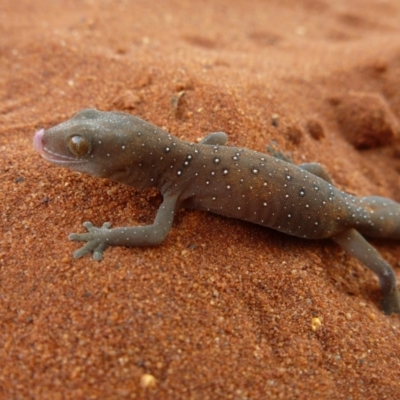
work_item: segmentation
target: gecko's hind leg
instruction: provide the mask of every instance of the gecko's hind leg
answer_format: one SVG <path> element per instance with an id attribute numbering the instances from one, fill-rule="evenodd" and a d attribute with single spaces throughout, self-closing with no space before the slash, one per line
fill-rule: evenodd
<path id="1" fill-rule="evenodd" d="M 300 169 L 301 168 L 315 175 L 329 183 L 332 184 L 332 181 L 328 173 L 322 165 L 318 163 L 307 163 L 298 165 Z"/>
<path id="2" fill-rule="evenodd" d="M 305 163 L 297 166 L 319 177 L 332 184 L 332 181 L 328 173 L 322 165 L 318 163 Z M 294 164 L 294 163 L 291 157 L 282 152 L 277 149 L 277 144 L 272 140 L 271 145 L 267 145 L 267 150 L 270 155 L 284 161 Z"/>
<path id="3" fill-rule="evenodd" d="M 383 296 L 382 306 L 385 314 L 400 313 L 400 295 L 397 286 L 396 277 L 395 273 L 389 264 L 384 260 L 376 249 L 368 243 L 360 233 L 354 229 L 349 229 L 332 237 L 333 240 L 337 243 L 347 252 L 358 259 L 378 276 Z"/>

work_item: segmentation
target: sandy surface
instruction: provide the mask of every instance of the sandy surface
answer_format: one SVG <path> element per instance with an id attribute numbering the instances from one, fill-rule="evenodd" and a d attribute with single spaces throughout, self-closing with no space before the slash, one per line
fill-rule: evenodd
<path id="1" fill-rule="evenodd" d="M 88 219 L 97 225 L 109 220 L 116 226 L 152 223 L 161 196 L 151 189 L 145 192 L 63 170 L 46 163 L 31 148 L 34 130 L 54 126 L 84 107 L 131 112 L 187 140 L 196 140 L 211 131 L 226 131 L 232 144 L 262 151 L 273 140 L 298 163 L 316 161 L 323 163 L 338 187 L 358 195 L 376 194 L 400 200 L 400 143 L 399 139 L 400 91 L 400 3 L 396 0 L 295 0 L 183 1 L 54 1 L 2 0 L 0 4 L 0 140 L 1 151 L 0 334 L 0 399 L 116 399 L 133 398 L 166 399 L 397 399 L 400 391 L 400 316 L 385 316 L 379 308 L 380 294 L 376 276 L 330 241 L 305 241 L 245 223 L 195 211 L 181 210 L 170 234 L 161 247 L 147 249 L 109 248 L 101 264 L 88 257 L 73 261 L 72 253 L 79 245 L 67 240 L 67 233 L 84 231 L 80 224 Z M 382 240 L 374 243 L 400 276 L 400 243 Z"/>

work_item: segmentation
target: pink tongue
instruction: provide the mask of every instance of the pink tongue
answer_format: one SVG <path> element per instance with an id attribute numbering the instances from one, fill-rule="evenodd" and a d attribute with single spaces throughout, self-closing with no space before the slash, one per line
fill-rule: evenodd
<path id="1" fill-rule="evenodd" d="M 35 133 L 33 140 L 33 148 L 41 154 L 43 153 L 43 143 L 42 141 L 44 133 L 44 129 L 41 129 Z"/>

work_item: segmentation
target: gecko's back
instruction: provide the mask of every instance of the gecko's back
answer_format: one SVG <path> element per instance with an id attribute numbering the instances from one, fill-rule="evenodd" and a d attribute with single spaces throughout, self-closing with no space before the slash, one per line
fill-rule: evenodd
<path id="1" fill-rule="evenodd" d="M 199 209 L 263 225 L 289 234 L 306 238 L 322 238 L 331 236 L 341 229 L 350 212 L 357 212 L 351 203 L 346 205 L 346 201 L 350 201 L 351 196 L 344 198 L 342 193 L 322 179 L 285 161 L 258 152 L 232 147 L 213 145 L 196 145 L 197 154 L 193 154 L 193 149 L 187 146 L 186 151 L 191 151 L 191 164 L 180 169 L 180 175 L 175 169 L 170 178 L 180 189 L 184 207 Z"/>
<path id="2" fill-rule="evenodd" d="M 400 208 L 396 202 L 376 196 L 372 197 L 358 198 L 337 189 L 332 184 L 308 171 L 278 158 L 254 151 L 233 147 L 213 145 L 195 145 L 197 153 L 191 157 L 190 167 L 178 168 L 179 174 L 171 174 L 171 179 L 182 191 L 182 196 L 188 199 L 183 203 L 184 207 L 199 209 L 247 221 L 278 230 L 291 235 L 312 239 L 328 238 L 348 228 L 356 228 L 361 232 L 369 236 L 400 239 L 400 224 L 395 222 L 400 218 Z M 189 155 L 194 153 L 190 145 L 186 150 Z"/>

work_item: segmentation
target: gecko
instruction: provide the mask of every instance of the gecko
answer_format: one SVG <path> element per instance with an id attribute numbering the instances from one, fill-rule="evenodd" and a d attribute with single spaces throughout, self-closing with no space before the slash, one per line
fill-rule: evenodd
<path id="1" fill-rule="evenodd" d="M 88 232 L 68 235 L 70 240 L 86 243 L 72 255 L 77 259 L 92 251 L 94 260 L 102 260 L 103 252 L 110 246 L 152 246 L 160 244 L 171 229 L 177 208 L 197 209 L 247 221 L 305 239 L 321 239 L 330 238 L 349 254 L 357 259 L 377 275 L 383 296 L 382 307 L 385 314 L 400 313 L 400 299 L 395 272 L 374 247 L 368 243 L 364 236 L 400 239 L 400 204 L 390 199 L 377 196 L 357 197 L 340 190 L 334 186 L 329 175 L 321 164 L 311 163 L 296 165 L 278 154 L 269 155 L 255 151 L 226 145 L 228 138 L 224 132 L 214 132 L 209 134 L 198 143 L 191 143 L 180 140 L 162 129 L 130 114 L 119 112 L 105 112 L 94 109 L 84 109 L 68 120 L 50 129 L 37 131 L 33 141 L 34 147 L 44 159 L 56 165 L 139 188 L 156 187 L 164 198 L 152 225 L 111 228 L 111 222 L 106 222 L 100 227 L 95 227 L 89 221 L 82 224 Z"/>

